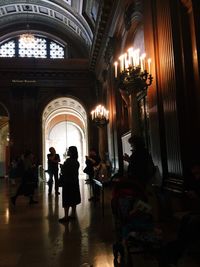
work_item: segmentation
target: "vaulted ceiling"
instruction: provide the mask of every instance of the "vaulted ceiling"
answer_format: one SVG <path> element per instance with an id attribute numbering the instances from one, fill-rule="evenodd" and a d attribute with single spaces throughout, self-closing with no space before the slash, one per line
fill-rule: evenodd
<path id="1" fill-rule="evenodd" d="M 4 41 L 20 35 L 26 31 L 28 24 L 30 32 L 44 36 L 67 45 L 71 52 L 70 55 L 71 58 L 84 58 L 89 60 L 90 70 L 94 70 L 97 64 L 98 58 L 102 58 L 102 47 L 106 48 L 107 41 L 109 38 L 107 29 L 113 6 L 119 1 L 109 0 L 0 0 L 0 44 Z"/>
<path id="2" fill-rule="evenodd" d="M 86 56 L 88 55 L 92 45 L 94 29 L 99 5 L 97 0 L 25 0 L 0 0 L 0 42 L 15 35 L 18 35 L 25 30 L 28 24 L 31 31 L 37 33 L 44 34 L 66 43 L 77 51 L 77 57 Z"/>

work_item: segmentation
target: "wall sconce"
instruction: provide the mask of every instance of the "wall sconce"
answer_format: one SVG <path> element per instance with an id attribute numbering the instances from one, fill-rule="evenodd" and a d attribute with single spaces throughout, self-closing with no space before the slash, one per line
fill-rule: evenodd
<path id="1" fill-rule="evenodd" d="M 118 62 L 114 62 L 115 72 L 115 77 L 118 81 L 118 87 L 122 90 L 123 90 L 127 91 L 129 95 L 130 94 L 135 90 L 140 91 L 147 90 L 147 89 L 152 83 L 153 78 L 151 74 L 151 59 L 146 60 L 146 55 L 144 52 L 141 56 L 140 54 L 140 50 L 139 49 L 133 50 L 132 46 L 131 48 L 129 48 L 127 53 L 120 55 L 119 60 L 119 65 Z"/>
<path id="2" fill-rule="evenodd" d="M 108 125 L 109 119 L 109 111 L 107 110 L 106 109 L 103 105 L 97 105 L 95 109 L 91 111 L 91 114 L 92 120 L 98 127 L 102 127 L 106 125 L 107 123 Z"/>

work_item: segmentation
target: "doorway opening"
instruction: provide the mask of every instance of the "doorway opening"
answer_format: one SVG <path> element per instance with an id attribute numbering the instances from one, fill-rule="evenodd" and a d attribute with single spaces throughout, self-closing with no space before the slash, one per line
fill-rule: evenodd
<path id="1" fill-rule="evenodd" d="M 42 119 L 42 126 L 43 148 L 43 167 L 46 171 L 47 167 L 47 156 L 50 147 L 54 147 L 57 153 L 60 155 L 61 163 L 62 164 L 66 158 L 66 149 L 70 146 L 76 146 L 78 150 L 80 166 L 80 174 L 84 168 L 85 162 L 85 155 L 87 155 L 88 147 L 88 133 L 87 116 L 85 108 L 83 107 L 81 103 L 74 99 L 69 97 L 62 97 L 53 100 L 46 106 L 43 112 Z"/>

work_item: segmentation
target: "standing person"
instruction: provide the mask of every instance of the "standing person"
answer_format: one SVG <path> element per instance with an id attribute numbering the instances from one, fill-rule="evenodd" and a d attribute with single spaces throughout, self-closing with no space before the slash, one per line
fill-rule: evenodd
<path id="1" fill-rule="evenodd" d="M 58 195 L 60 194 L 58 190 L 59 186 L 58 185 L 58 169 L 59 169 L 58 165 L 60 161 L 60 157 L 59 154 L 56 154 L 56 151 L 54 147 L 50 147 L 49 150 L 49 152 L 51 153 L 47 154 L 48 163 L 48 167 L 49 179 L 48 184 L 49 188 L 48 193 L 50 196 L 52 192 L 53 183 L 53 179 L 54 177 L 55 185 L 55 194 Z"/>
<path id="2" fill-rule="evenodd" d="M 35 189 L 37 186 L 37 170 L 36 166 L 34 162 L 34 157 L 32 152 L 31 151 L 27 151 L 26 153 L 25 151 L 24 157 L 21 163 L 22 179 L 22 180 L 16 192 L 16 193 L 11 199 L 12 204 L 15 205 L 17 200 L 18 196 L 22 195 L 30 197 L 29 198 L 29 205 L 39 203 L 33 199 Z"/>
<path id="3" fill-rule="evenodd" d="M 151 156 L 146 148 L 143 140 L 142 137 L 138 136 L 131 136 L 128 141 L 130 144 L 132 148 L 132 153 L 129 157 L 126 153 L 123 157 L 124 160 L 128 162 L 128 169 L 127 174 L 128 178 L 133 179 L 137 181 L 142 185 L 145 187 L 145 186 L 147 182 L 155 172 L 154 165 Z"/>
<path id="4" fill-rule="evenodd" d="M 61 170 L 62 170 L 62 203 L 64 210 L 64 217 L 60 219 L 59 220 L 60 223 L 64 223 L 70 220 L 71 219 L 75 219 L 76 215 L 76 205 L 80 204 L 81 202 L 80 190 L 79 185 L 79 167 L 80 165 L 78 161 L 78 154 L 77 147 L 75 146 L 70 146 L 67 153 L 68 158 L 66 160 L 62 166 Z M 71 216 L 68 215 L 70 206 L 72 209 Z"/>
<path id="5" fill-rule="evenodd" d="M 86 166 L 86 167 L 84 170 L 84 171 L 89 177 L 89 179 L 85 181 L 88 182 L 89 182 L 91 186 L 92 190 L 92 194 L 93 194 L 89 199 L 89 201 L 94 201 L 98 200 L 99 190 L 99 188 L 95 186 L 95 184 L 93 181 L 94 177 L 95 179 L 97 175 L 98 177 L 98 173 L 101 160 L 100 157 L 97 152 L 93 149 L 91 149 L 88 156 L 86 156 L 86 162 L 85 160 Z M 95 199 L 95 195 L 96 197 L 98 199 Z"/>
<path id="6" fill-rule="evenodd" d="M 92 184 L 93 179 L 95 175 L 95 168 L 99 165 L 101 160 L 99 156 L 95 150 L 93 149 L 91 149 L 88 156 L 85 156 L 86 160 L 85 162 L 86 166 L 84 170 L 82 171 L 88 175 L 89 179 L 86 180 L 86 182 L 88 182 Z"/>

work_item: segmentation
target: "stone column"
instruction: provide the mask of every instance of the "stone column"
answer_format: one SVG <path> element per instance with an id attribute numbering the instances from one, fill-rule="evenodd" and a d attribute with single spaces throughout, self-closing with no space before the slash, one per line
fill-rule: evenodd
<path id="1" fill-rule="evenodd" d="M 104 160 L 105 158 L 105 154 L 107 151 L 107 137 L 106 130 L 107 132 L 107 127 L 105 124 L 104 126 L 100 126 L 98 127 L 99 133 L 99 153 L 101 160 Z"/>
<path id="2" fill-rule="evenodd" d="M 132 134 L 136 135 L 140 135 L 141 133 L 140 125 L 140 121 L 139 116 L 140 116 L 138 106 L 137 94 L 136 90 L 133 90 L 133 91 L 130 96 L 131 108 L 131 130 Z"/>

